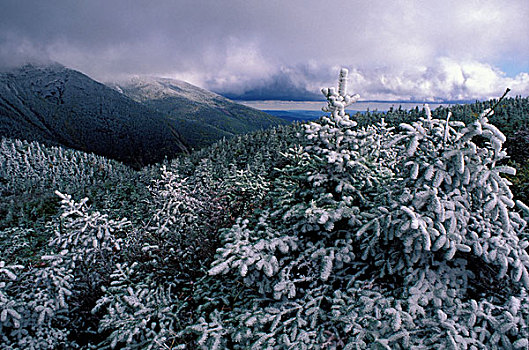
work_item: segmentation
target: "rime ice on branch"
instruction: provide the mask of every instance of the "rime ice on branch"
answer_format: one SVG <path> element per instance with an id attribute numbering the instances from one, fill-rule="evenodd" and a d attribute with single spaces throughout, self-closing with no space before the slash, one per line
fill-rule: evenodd
<path id="1" fill-rule="evenodd" d="M 321 92 L 326 97 L 328 102 L 327 106 L 326 106 L 321 109 L 325 112 L 331 112 L 333 117 L 345 115 L 345 108 L 350 105 L 354 103 L 361 97 L 357 94 L 351 95 L 347 95 L 348 69 L 342 68 L 340 72 L 339 82 L 338 87 L 338 93 L 334 87 L 328 88 L 322 88 Z"/>

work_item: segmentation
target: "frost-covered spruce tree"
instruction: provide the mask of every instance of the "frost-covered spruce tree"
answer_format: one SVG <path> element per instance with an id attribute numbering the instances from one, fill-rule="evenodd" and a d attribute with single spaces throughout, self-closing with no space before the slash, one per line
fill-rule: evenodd
<path id="1" fill-rule="evenodd" d="M 109 180 L 115 181 L 133 176 L 133 170 L 115 161 L 112 161 L 96 155 L 59 147 L 46 147 L 40 143 L 0 138 L 0 162 L 2 166 L 0 170 L 0 195 L 5 196 L 27 192 L 37 192 L 41 190 L 52 188 L 71 193 L 83 187 L 88 187 Z"/>
<path id="2" fill-rule="evenodd" d="M 218 251 L 218 260 L 209 273 L 214 275 L 235 270 L 239 271 L 238 283 L 249 286 L 247 293 L 257 293 L 252 297 L 233 301 L 214 312 L 216 316 L 213 325 L 208 325 L 207 314 L 193 330 L 202 333 L 200 341 L 203 346 L 211 346 L 220 341 L 241 343 L 242 349 L 251 343 L 257 348 L 279 343 L 286 347 L 303 347 L 332 341 L 333 336 L 326 327 L 321 327 L 322 318 L 329 322 L 330 310 L 319 306 L 326 303 L 334 288 L 329 280 L 333 271 L 333 266 L 356 265 L 353 243 L 342 234 L 346 225 L 358 222 L 362 215 L 358 205 L 364 205 L 366 193 L 370 187 L 384 186 L 384 177 L 391 175 L 390 169 L 380 160 L 385 153 L 379 146 L 390 133 L 385 130 L 378 132 L 379 127 L 357 130 L 356 124 L 345 112 L 345 107 L 358 97 L 344 94 L 348 71 L 342 70 L 338 94 L 335 89 L 326 89 L 322 91 L 329 101 L 326 109 L 331 112 L 331 116 L 322 118 L 321 123 L 309 123 L 304 133 L 307 142 L 305 146 L 292 149 L 286 156 L 287 166 L 281 170 L 281 176 L 275 183 L 276 198 L 272 207 L 256 220 L 242 220 L 224 235 L 225 246 Z M 216 323 L 225 318 L 225 323 L 221 330 L 229 336 L 219 338 Z M 222 312 L 226 308 L 235 308 L 230 312 Z M 355 267 L 361 271 L 364 264 Z"/>
<path id="3" fill-rule="evenodd" d="M 28 267 L 16 274 L 12 271 L 22 266 L 5 266 L 1 263 L 0 271 L 10 280 L 0 280 L 0 349 L 73 349 L 81 347 L 82 334 L 95 334 L 95 321 L 90 319 L 90 302 L 94 303 L 108 277 L 113 261 L 118 257 L 124 229 L 129 225 L 127 220 L 114 221 L 98 212 L 92 212 L 86 205 L 87 198 L 77 203 L 70 196 L 57 193 L 62 199 L 61 222 L 50 228 L 55 230 L 55 235 L 50 241 L 51 253 L 41 257 L 40 263 Z"/>
<path id="4" fill-rule="evenodd" d="M 153 214 L 147 226 L 130 237 L 126 250 L 132 253 L 128 258 L 116 265 L 110 276 L 111 281 L 104 294 L 98 301 L 94 311 L 103 315 L 99 327 L 100 331 L 110 333 L 107 342 L 111 348 L 124 347 L 131 349 L 157 349 L 164 346 L 184 345 L 189 337 L 181 331 L 195 321 L 195 309 L 199 306 L 194 299 L 194 282 L 204 275 L 218 245 L 217 229 L 233 225 L 232 215 L 242 210 L 253 210 L 268 188 L 268 181 L 248 169 L 240 170 L 233 166 L 224 179 L 215 175 L 214 164 L 208 159 L 204 159 L 196 168 L 193 177 L 184 177 L 177 170 L 178 164 L 162 167 L 160 177 L 151 185 Z"/>
<path id="5" fill-rule="evenodd" d="M 471 125 L 432 118 L 427 108 L 425 117 L 396 131 L 381 124 L 359 129 L 344 111 L 355 98 L 346 94 L 347 70 L 341 70 L 339 89 L 323 89 L 331 115 L 304 127 L 305 144 L 290 150 L 285 156 L 288 162 L 275 182 L 271 209 L 243 220 L 221 234 L 224 246 L 217 251 L 217 259 L 208 273 L 212 276 L 196 287 L 204 301 L 199 322 L 188 329 L 198 334 L 197 343 L 204 348 L 323 348 L 440 348 L 526 348 L 528 344 L 528 267 L 526 223 L 515 209 L 508 181 L 500 173 L 513 173 L 512 169 L 498 163 L 506 156 L 501 147 L 506 137 L 486 119 L 493 111 L 486 111 Z M 528 209 L 523 203 L 517 203 L 522 212 Z M 236 293 L 225 292 L 236 288 Z"/>
<path id="6" fill-rule="evenodd" d="M 132 253 L 128 258 L 116 264 L 110 276 L 110 285 L 105 288 L 105 293 L 98 301 L 93 311 L 102 314 L 99 331 L 109 333 L 106 343 L 112 348 L 121 347 L 132 349 L 156 349 L 175 341 L 177 330 L 181 329 L 189 317 L 189 297 L 194 273 L 200 274 L 201 249 L 208 244 L 200 229 L 205 220 L 203 215 L 213 204 L 202 186 L 193 183 L 164 165 L 159 179 L 154 181 L 151 188 L 153 195 L 153 216 L 145 228 L 136 232 L 127 243 L 127 250 Z M 194 244 L 196 239 L 202 239 L 203 246 Z M 203 186 L 208 187 L 212 184 L 205 178 Z M 190 266 L 193 259 L 196 263 Z"/>

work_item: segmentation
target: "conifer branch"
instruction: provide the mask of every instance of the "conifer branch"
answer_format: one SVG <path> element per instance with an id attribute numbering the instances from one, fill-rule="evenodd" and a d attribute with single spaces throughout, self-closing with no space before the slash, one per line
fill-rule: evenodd
<path id="1" fill-rule="evenodd" d="M 496 103 L 492 106 L 490 110 L 485 116 L 485 117 L 489 117 L 497 106 L 498 106 L 501 102 L 511 90 L 512 89 L 508 88 L 506 90 Z"/>

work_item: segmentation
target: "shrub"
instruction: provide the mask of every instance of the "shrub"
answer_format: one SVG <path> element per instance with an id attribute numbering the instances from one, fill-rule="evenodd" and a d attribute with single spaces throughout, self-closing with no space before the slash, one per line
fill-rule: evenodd
<path id="1" fill-rule="evenodd" d="M 108 281 L 108 275 L 119 256 L 124 230 L 129 223 L 125 220 L 115 221 L 97 212 L 92 212 L 86 205 L 87 198 L 79 202 L 73 201 L 70 196 L 57 193 L 62 199 L 61 216 L 62 220 L 53 227 L 54 236 L 50 241 L 52 252 L 41 257 L 41 262 L 19 272 L 18 276 L 12 271 L 23 267 L 18 265 L 6 266 L 1 262 L 4 281 L 0 281 L 0 312 L 1 318 L 0 331 L 3 349 L 65 349 L 80 348 L 84 334 L 94 333 L 93 322 L 86 313 L 87 306 L 100 294 L 101 288 Z"/>
<path id="2" fill-rule="evenodd" d="M 338 94 L 333 88 L 322 91 L 328 99 L 331 116 L 305 126 L 306 146 L 293 149 L 286 155 L 289 161 L 276 182 L 272 207 L 260 215 L 239 221 L 235 226 L 221 232 L 222 245 L 209 272 L 211 277 L 197 287 L 204 297 L 200 320 L 188 330 L 199 334 L 198 344 L 203 348 L 319 348 L 324 347 L 352 349 L 370 347 L 392 348 L 524 348 L 528 341 L 527 289 L 529 285 L 526 224 L 515 207 L 508 181 L 501 174 L 513 174 L 515 169 L 498 164 L 506 155 L 502 148 L 505 136 L 487 120 L 492 111 L 485 110 L 471 125 L 456 121 L 433 119 L 428 109 L 423 118 L 394 130 L 383 124 L 361 128 L 343 112 L 345 105 L 355 99 L 345 94 L 343 70 Z M 527 212 L 527 206 L 517 201 L 518 209 Z M 481 137 L 481 148 L 473 141 Z M 225 289 L 239 292 L 225 295 Z M 227 287 L 220 288 L 212 280 Z"/>
<path id="3" fill-rule="evenodd" d="M 54 187 L 76 178 L 95 182 L 87 189 L 94 204 L 57 192 L 61 207 L 56 211 L 52 196 L 36 205 L 35 215 L 47 217 L 38 228 L 14 225 L 0 231 L 0 240 L 9 246 L 0 265 L 0 349 L 41 349 L 112 348 L 137 349 L 312 349 L 363 349 L 526 348 L 529 344 L 529 274 L 528 238 L 525 217 L 529 216 L 529 207 L 513 198 L 508 178 L 514 179 L 515 168 L 505 165 L 504 136 L 488 119 L 493 113 L 487 109 L 469 123 L 433 117 L 428 107 L 397 128 L 382 121 L 360 127 L 344 111 L 358 97 L 346 94 L 347 71 L 342 69 L 338 89 L 323 89 L 330 115 L 301 126 L 283 127 L 218 143 L 193 155 L 133 174 L 126 169 L 109 170 L 110 181 L 97 181 L 99 174 L 53 175 L 41 170 Z M 22 143 L 6 144 L 13 169 L 23 164 L 33 173 L 41 161 L 21 154 L 37 146 Z M 39 231 L 42 237 L 51 237 L 44 256 L 26 244 Z M 0 190 L 33 195 L 15 180 L 2 181 Z M 74 166 L 67 163 L 58 173 Z M 19 251 L 29 255 L 18 260 Z M 47 187 L 34 177 L 37 186 Z M 82 183 L 73 186 L 81 192 Z"/>

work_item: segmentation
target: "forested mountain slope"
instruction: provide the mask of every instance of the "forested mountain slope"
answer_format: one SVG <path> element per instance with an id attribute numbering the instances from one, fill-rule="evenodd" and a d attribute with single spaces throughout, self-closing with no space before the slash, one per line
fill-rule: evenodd
<path id="1" fill-rule="evenodd" d="M 338 89 L 325 89 L 328 115 L 315 122 L 278 127 L 218 142 L 197 152 L 137 172 L 103 158 L 4 139 L 0 153 L 10 170 L 1 174 L 1 188 L 8 196 L 33 195 L 31 188 L 60 190 L 46 205 L 20 209 L 24 213 L 37 216 L 40 220 L 25 220 L 14 203 L 6 208 L 13 214 L 0 230 L 0 244 L 7 253 L 0 260 L 0 349 L 85 349 L 109 347 L 115 349 L 448 349 L 526 349 L 529 345 L 529 234 L 527 224 L 529 209 L 520 193 L 514 193 L 510 179 L 517 178 L 503 148 L 507 138 L 493 122 L 495 113 L 486 109 L 462 122 L 446 111 L 397 111 L 381 115 L 393 125 L 374 118 L 371 124 L 349 116 L 343 111 L 357 98 L 346 93 L 347 72 L 343 70 Z M 46 238 L 50 244 L 27 249 L 36 236 Z M 518 102 L 525 106 L 526 99 L 503 100 L 499 108 Z M 30 176 L 26 187 L 20 173 L 42 173 L 42 177 Z"/>
<path id="2" fill-rule="evenodd" d="M 105 86 L 76 71 L 55 64 L 47 66 L 35 66 L 29 65 L 0 74 L 0 136 L 38 141 L 51 145 L 60 145 L 98 154 L 137 166 L 141 166 L 162 160 L 166 156 L 170 157 L 187 150 L 175 124 L 162 115 Z"/>
<path id="3" fill-rule="evenodd" d="M 135 78 L 129 81 L 108 84 L 117 90 L 137 101 L 168 116 L 175 124 L 188 143 L 194 148 L 199 148 L 211 144 L 217 140 L 231 137 L 235 135 L 267 128 L 276 125 L 287 124 L 284 120 L 270 115 L 255 109 L 238 104 L 221 96 L 182 81 L 173 79 L 143 77 L 145 78 Z"/>
<path id="4" fill-rule="evenodd" d="M 13 140 L 2 138 L 0 144 L 0 230 L 6 230 L 1 237 L 4 259 L 17 261 L 36 258 L 39 250 L 46 247 L 46 243 L 52 233 L 45 227 L 48 220 L 57 215 L 60 205 L 55 190 L 73 194 L 78 197 L 88 197 L 91 205 L 114 216 L 135 215 L 139 221 L 142 216 L 140 212 L 146 203 L 148 191 L 146 187 L 152 175 L 145 175 L 152 168 L 145 168 L 141 171 L 136 171 L 122 163 L 99 156 L 61 147 L 48 147 L 36 142 Z"/>
<path id="5" fill-rule="evenodd" d="M 432 115 L 437 118 L 445 117 L 451 111 L 451 120 L 455 120 L 462 121 L 468 124 L 476 120 L 481 112 L 486 109 L 495 106 L 494 113 L 490 117 L 491 122 L 499 128 L 504 134 L 508 136 L 505 145 L 511 158 L 519 162 L 529 159 L 529 97 L 516 96 L 506 98 L 501 101 L 494 99 L 486 101 L 476 101 L 475 103 L 455 105 L 448 107 L 439 107 L 432 111 Z M 425 115 L 424 109 L 416 108 L 409 110 L 405 110 L 401 108 L 393 108 L 386 112 L 370 111 L 366 113 L 358 113 L 352 116 L 361 126 L 371 125 L 379 121 L 384 118 L 388 125 L 397 126 L 403 122 L 412 122 Z"/>

